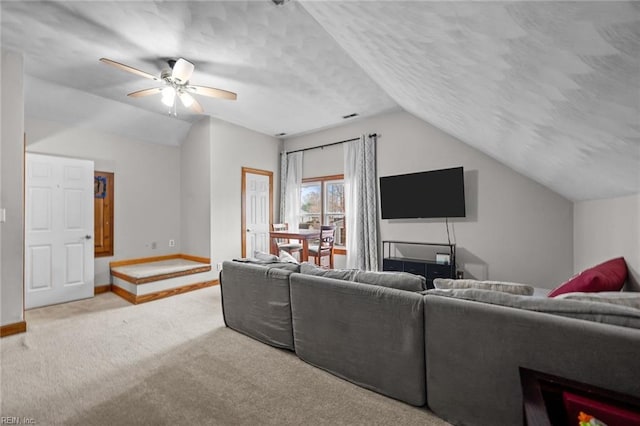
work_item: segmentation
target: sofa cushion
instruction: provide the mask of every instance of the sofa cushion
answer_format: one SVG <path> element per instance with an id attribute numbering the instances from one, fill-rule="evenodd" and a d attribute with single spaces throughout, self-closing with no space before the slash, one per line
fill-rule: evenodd
<path id="1" fill-rule="evenodd" d="M 255 250 L 254 253 L 253 259 L 255 259 L 259 261 L 263 261 L 267 262 L 272 261 L 270 262 L 275 262 L 279 261 L 279 259 L 276 255 Z"/>
<path id="2" fill-rule="evenodd" d="M 640 293 L 636 292 L 600 292 L 596 293 L 590 292 L 574 292 L 572 293 L 565 293 L 556 297 L 556 299 L 575 300 L 587 301 L 605 303 L 631 307 L 631 308 L 640 309 Z"/>
<path id="3" fill-rule="evenodd" d="M 424 292 L 426 297 L 443 296 L 521 309 L 585 320 L 633 328 L 640 328 L 640 310 L 629 307 L 590 301 L 582 301 L 566 299 L 548 298 L 537 298 L 481 289 L 453 289 L 447 290 L 435 289 Z"/>
<path id="4" fill-rule="evenodd" d="M 494 281 L 482 281 L 467 279 L 448 279 L 438 278 L 434 280 L 434 287 L 437 289 L 464 289 L 471 288 L 489 290 L 529 296 L 534 294 L 534 288 L 529 285 L 517 283 Z"/>
<path id="5" fill-rule="evenodd" d="M 354 281 L 361 283 L 374 285 L 408 291 L 422 291 L 426 289 L 426 279 L 425 277 L 405 272 L 386 272 L 364 271 L 357 271 Z"/>
<path id="6" fill-rule="evenodd" d="M 426 398 L 425 388 L 424 329 L 424 298 L 417 293 L 341 280 L 292 273 L 290 280 L 292 319 L 296 354 L 303 360 L 356 384 L 416 406 L 424 405 Z"/>
<path id="7" fill-rule="evenodd" d="M 287 262 L 282 262 L 279 260 L 266 260 L 262 261 L 254 258 L 237 258 L 232 260 L 233 262 L 250 264 L 264 267 L 269 269 L 272 268 L 284 269 L 293 272 L 300 272 L 300 266 L 301 265 Z"/>
<path id="8" fill-rule="evenodd" d="M 304 262 L 300 264 L 300 273 L 304 274 L 324 277 L 349 281 L 353 281 L 357 270 L 353 269 L 326 269 L 319 267 L 314 264 L 308 262 Z"/>
<path id="9" fill-rule="evenodd" d="M 279 255 L 279 261 L 285 263 L 290 263 L 299 264 L 298 260 L 288 252 L 284 250 L 280 250 Z"/>
<path id="10" fill-rule="evenodd" d="M 577 292 L 588 292 L 617 291 L 621 290 L 626 280 L 628 271 L 624 258 L 619 257 L 600 264 L 585 270 L 559 286 L 548 294 L 548 297 L 554 297 L 564 293 Z"/>
<path id="11" fill-rule="evenodd" d="M 355 269 L 325 269 L 304 261 L 300 266 L 300 273 L 304 274 L 349 281 L 391 288 L 408 291 L 422 291 L 426 289 L 426 281 L 425 277 L 420 276 L 404 272 L 390 272 L 362 271 Z"/>

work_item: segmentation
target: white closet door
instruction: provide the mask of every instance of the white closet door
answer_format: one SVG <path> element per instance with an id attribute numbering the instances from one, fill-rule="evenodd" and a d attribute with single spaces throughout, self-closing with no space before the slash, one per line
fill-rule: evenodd
<path id="1" fill-rule="evenodd" d="M 25 309 L 92 297 L 94 294 L 93 192 L 93 180 L 94 166 L 92 161 L 65 158 L 26 153 L 25 264 Z"/>

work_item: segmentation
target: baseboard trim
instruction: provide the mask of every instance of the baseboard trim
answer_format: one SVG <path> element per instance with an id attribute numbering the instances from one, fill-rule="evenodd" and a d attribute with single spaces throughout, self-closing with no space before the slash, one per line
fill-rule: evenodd
<path id="1" fill-rule="evenodd" d="M 138 296 L 127 291 L 115 285 L 111 285 L 111 291 L 115 293 L 132 304 L 140 304 L 188 292 L 208 287 L 214 286 L 219 284 L 219 279 L 209 281 L 201 282 L 156 292 Z"/>
<path id="2" fill-rule="evenodd" d="M 102 294 L 103 293 L 110 292 L 111 290 L 111 284 L 106 284 L 104 285 L 96 286 L 94 289 L 94 295 Z"/>
<path id="3" fill-rule="evenodd" d="M 16 323 L 4 325 L 5 326 L 0 326 L 0 337 L 5 337 L 7 336 L 22 333 L 27 331 L 27 325 L 26 321 L 22 321 Z"/>

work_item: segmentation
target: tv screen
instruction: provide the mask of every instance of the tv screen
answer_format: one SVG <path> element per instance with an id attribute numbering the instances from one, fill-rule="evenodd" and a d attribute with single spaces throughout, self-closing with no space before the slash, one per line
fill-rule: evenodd
<path id="1" fill-rule="evenodd" d="M 424 218 L 465 217 L 465 205 L 463 167 L 454 168 L 391 176 L 380 177 L 380 186 L 381 212 L 383 219 Z"/>

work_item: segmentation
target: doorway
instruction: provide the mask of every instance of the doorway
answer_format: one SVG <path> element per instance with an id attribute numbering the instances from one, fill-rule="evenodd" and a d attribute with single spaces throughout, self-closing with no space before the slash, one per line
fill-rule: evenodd
<path id="1" fill-rule="evenodd" d="M 253 257 L 255 251 L 269 252 L 269 237 L 270 225 L 273 221 L 273 172 L 243 167 L 242 172 L 241 207 L 241 212 L 242 216 L 241 225 L 242 257 Z"/>

